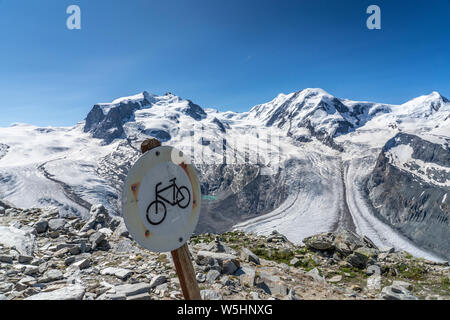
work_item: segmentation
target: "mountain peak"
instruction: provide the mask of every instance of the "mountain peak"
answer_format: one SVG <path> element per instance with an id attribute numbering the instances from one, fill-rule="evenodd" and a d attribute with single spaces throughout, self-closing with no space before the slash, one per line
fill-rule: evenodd
<path id="1" fill-rule="evenodd" d="M 300 91 L 299 92 L 305 95 L 318 95 L 329 96 L 333 96 L 324 90 L 320 88 L 306 88 Z"/>
<path id="2" fill-rule="evenodd" d="M 402 111 L 406 112 L 410 114 L 418 114 L 429 115 L 439 110 L 443 107 L 448 105 L 450 101 L 446 98 L 442 96 L 439 92 L 434 91 L 430 94 L 420 96 L 409 101 L 400 106 L 404 109 Z"/>

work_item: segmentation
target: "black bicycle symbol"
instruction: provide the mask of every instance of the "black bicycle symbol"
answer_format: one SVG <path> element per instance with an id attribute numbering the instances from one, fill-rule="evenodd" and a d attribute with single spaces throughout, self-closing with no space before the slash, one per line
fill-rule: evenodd
<path id="1" fill-rule="evenodd" d="M 153 225 L 158 225 L 162 223 L 165 219 L 167 214 L 167 209 L 164 201 L 172 206 L 178 205 L 181 209 L 187 208 L 190 203 L 191 197 L 188 188 L 184 186 L 180 187 L 176 186 L 176 178 L 174 178 L 170 180 L 171 184 L 163 189 L 159 190 L 159 186 L 163 184 L 160 181 L 155 187 L 155 200 L 151 202 L 147 209 L 146 217 L 149 223 Z M 169 201 L 159 194 L 171 188 L 173 189 L 172 196 L 172 201 Z"/>

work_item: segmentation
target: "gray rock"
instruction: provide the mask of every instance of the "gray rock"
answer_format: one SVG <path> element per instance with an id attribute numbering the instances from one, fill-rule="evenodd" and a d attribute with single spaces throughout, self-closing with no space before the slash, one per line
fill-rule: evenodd
<path id="1" fill-rule="evenodd" d="M 36 231 L 38 234 L 45 233 L 47 230 L 49 225 L 47 220 L 43 219 L 42 219 L 35 223 L 34 227 Z"/>
<path id="2" fill-rule="evenodd" d="M 301 264 L 301 260 L 295 257 L 291 259 L 289 263 L 295 267 L 297 267 Z"/>
<path id="3" fill-rule="evenodd" d="M 331 233 L 323 233 L 321 234 L 315 235 L 304 239 L 303 241 L 308 248 L 315 250 L 321 250 L 319 251 L 328 250 L 333 250 L 335 247 L 333 241 L 334 243 L 334 235 Z"/>
<path id="4" fill-rule="evenodd" d="M 74 266 L 80 269 L 80 270 L 88 268 L 90 265 L 90 259 L 88 258 L 84 258 L 72 264 L 72 266 Z"/>
<path id="5" fill-rule="evenodd" d="M 369 275 L 381 275 L 381 268 L 377 265 L 371 265 L 367 267 L 367 269 L 366 273 Z"/>
<path id="6" fill-rule="evenodd" d="M 102 275 L 112 275 L 122 280 L 125 280 L 130 277 L 133 273 L 131 270 L 121 268 L 109 267 L 104 269 L 99 273 Z"/>
<path id="7" fill-rule="evenodd" d="M 231 279 L 227 276 L 225 276 L 221 278 L 220 283 L 221 283 L 225 286 L 232 286 L 234 284 L 232 280 L 229 280 Z"/>
<path id="8" fill-rule="evenodd" d="M 242 248 L 240 252 L 240 257 L 245 261 L 249 262 L 253 262 L 258 265 L 260 264 L 260 260 L 258 256 L 256 256 L 253 252 L 246 248 Z"/>
<path id="9" fill-rule="evenodd" d="M 127 237 L 129 236 L 129 232 L 123 220 L 122 220 L 118 226 L 116 228 L 113 233 L 113 237 L 117 239 L 120 237 Z"/>
<path id="10" fill-rule="evenodd" d="M 69 252 L 69 249 L 65 247 L 63 248 L 62 248 L 56 251 L 53 255 L 55 257 L 61 258 Z"/>
<path id="11" fill-rule="evenodd" d="M 413 288 L 412 284 L 408 282 L 404 281 L 396 280 L 394 280 L 392 284 L 392 286 L 398 287 L 402 287 L 406 289 L 407 290 L 412 290 Z"/>
<path id="12" fill-rule="evenodd" d="M 69 250 L 69 252 L 73 255 L 77 255 L 81 253 L 82 251 L 80 247 L 81 246 L 75 245 L 77 246 L 72 246 Z"/>
<path id="13" fill-rule="evenodd" d="M 98 230 L 105 227 L 108 227 L 109 223 L 111 219 L 106 209 L 103 205 L 99 204 L 92 206 L 90 212 L 90 217 L 86 224 L 82 227 L 80 231 L 82 232 L 86 232 L 91 229 L 96 230 Z"/>
<path id="14" fill-rule="evenodd" d="M 360 269 L 364 269 L 366 266 L 368 261 L 368 257 L 365 255 L 358 252 L 354 252 L 347 257 L 346 261 L 350 263 L 352 266 Z"/>
<path id="15" fill-rule="evenodd" d="M 9 255 L 0 255 L 0 262 L 11 264 L 13 263 L 13 256 Z"/>
<path id="16" fill-rule="evenodd" d="M 341 281 L 342 280 L 342 276 L 340 275 L 336 275 L 332 277 L 327 280 L 328 282 L 333 283 L 337 283 Z"/>
<path id="17" fill-rule="evenodd" d="M 339 229 L 335 234 L 334 240 L 333 242 L 336 250 L 344 256 L 351 254 L 355 250 L 360 247 L 364 247 L 364 241 L 361 237 L 354 233 L 350 231 L 343 229 Z"/>
<path id="18" fill-rule="evenodd" d="M 7 247 L 14 247 L 20 254 L 25 255 L 33 255 L 34 250 L 35 246 L 35 236 L 29 233 L 19 229 L 11 227 L 0 226 L 0 245 L 3 245 Z"/>
<path id="19" fill-rule="evenodd" d="M 232 274 L 236 271 L 239 266 L 239 262 L 236 256 L 231 254 L 225 253 L 220 253 L 205 251 L 198 251 L 196 259 L 196 263 L 199 265 L 215 265 L 216 260 L 224 274 Z"/>
<path id="20" fill-rule="evenodd" d="M 377 274 L 374 274 L 368 278 L 367 281 L 367 289 L 370 291 L 377 291 L 381 289 L 381 276 Z"/>
<path id="21" fill-rule="evenodd" d="M 216 291 L 207 289 L 208 290 L 201 290 L 200 292 L 202 301 L 203 300 L 223 300 L 223 299 L 222 295 L 217 292 Z"/>
<path id="22" fill-rule="evenodd" d="M 314 268 L 306 273 L 306 275 L 319 282 L 326 282 L 325 278 L 322 276 L 320 274 L 319 270 L 316 268 Z"/>
<path id="23" fill-rule="evenodd" d="M 197 259 L 200 260 L 206 258 L 211 258 L 216 260 L 220 262 L 219 263 L 223 262 L 225 260 L 237 260 L 237 258 L 235 255 L 224 253 L 218 253 L 206 251 L 199 251 L 197 254 Z"/>
<path id="24" fill-rule="evenodd" d="M 291 289 L 284 299 L 285 300 L 300 300 L 298 296 L 297 298 L 295 291 Z"/>
<path id="25" fill-rule="evenodd" d="M 101 295 L 95 300 L 127 300 L 127 298 L 125 294 L 106 293 L 105 293 Z"/>
<path id="26" fill-rule="evenodd" d="M 96 232 L 89 237 L 89 241 L 90 241 L 92 245 L 92 249 L 95 249 L 106 237 L 104 233 L 98 232 Z"/>
<path id="27" fill-rule="evenodd" d="M 222 263 L 222 273 L 231 275 L 235 273 L 235 272 L 239 267 L 239 262 L 236 260 L 224 260 Z"/>
<path id="28" fill-rule="evenodd" d="M 58 231 L 63 229 L 66 223 L 66 220 L 61 218 L 56 218 L 54 219 L 50 219 L 48 222 L 48 228 L 52 231 Z"/>
<path id="29" fill-rule="evenodd" d="M 251 292 L 249 293 L 253 301 L 254 300 L 261 300 L 261 298 L 258 292 Z"/>
<path id="30" fill-rule="evenodd" d="M 126 298 L 126 300 L 135 301 L 146 301 L 151 300 L 150 294 L 148 293 L 144 293 L 140 294 L 132 296 Z"/>
<path id="31" fill-rule="evenodd" d="M 153 288 L 160 285 L 165 283 L 166 281 L 167 283 L 167 277 L 163 275 L 157 275 L 159 276 L 154 277 L 150 283 L 150 288 Z"/>
<path id="32" fill-rule="evenodd" d="M 118 295 L 123 295 L 127 297 L 131 296 L 135 296 L 141 294 L 148 293 L 150 289 L 150 285 L 147 283 L 138 283 L 134 284 L 125 284 L 117 286 L 110 290 L 115 294 Z"/>
<path id="33" fill-rule="evenodd" d="M 226 251 L 225 248 L 218 238 L 216 238 L 216 239 L 212 241 L 207 245 L 205 249 L 206 251 L 215 252 L 224 252 Z"/>
<path id="34" fill-rule="evenodd" d="M 261 288 L 262 289 L 267 293 L 273 295 L 280 295 L 284 296 L 288 294 L 288 289 L 286 285 L 280 280 L 278 276 L 272 275 L 268 273 L 263 271 L 257 277 L 255 281 L 257 287 Z"/>
<path id="35" fill-rule="evenodd" d="M 14 287 L 12 283 L 5 282 L 7 283 L 0 283 L 0 293 L 5 293 L 11 291 L 13 288 Z"/>
<path id="36" fill-rule="evenodd" d="M 65 265 L 68 266 L 75 262 L 76 258 L 72 256 L 67 258 L 64 261 Z"/>
<path id="37" fill-rule="evenodd" d="M 36 275 L 40 272 L 40 268 L 38 266 L 34 266 L 30 265 L 25 268 L 24 274 L 27 275 Z"/>
<path id="38" fill-rule="evenodd" d="M 384 300 L 418 300 L 418 298 L 413 295 L 410 291 L 401 286 L 396 286 L 392 285 L 390 286 L 384 287 L 382 291 L 382 295 L 381 295 Z"/>
<path id="39" fill-rule="evenodd" d="M 33 257 L 32 256 L 20 255 L 19 254 L 18 261 L 19 263 L 24 264 L 28 264 L 32 262 L 33 261 Z"/>
<path id="40" fill-rule="evenodd" d="M 86 291 L 85 288 L 79 285 L 66 286 L 67 287 L 52 291 L 40 293 L 29 297 L 24 300 L 82 300 Z"/>
<path id="41" fill-rule="evenodd" d="M 240 284 L 244 286 L 248 286 L 250 287 L 254 286 L 255 282 L 256 273 L 254 269 L 252 267 L 248 266 L 241 266 L 235 273 L 235 275 L 239 277 Z"/>
<path id="42" fill-rule="evenodd" d="M 59 270 L 55 269 L 51 269 L 47 271 L 46 271 L 43 277 L 40 279 L 38 280 L 42 283 L 46 283 L 55 281 L 60 280 L 63 278 L 63 273 Z"/>
<path id="43" fill-rule="evenodd" d="M 220 276 L 220 272 L 219 272 L 216 270 L 209 270 L 206 276 L 206 280 L 211 283 L 214 283 Z"/>

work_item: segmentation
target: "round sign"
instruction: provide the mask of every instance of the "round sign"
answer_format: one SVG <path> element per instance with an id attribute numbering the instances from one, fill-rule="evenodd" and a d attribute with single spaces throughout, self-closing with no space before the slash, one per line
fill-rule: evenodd
<path id="1" fill-rule="evenodd" d="M 145 248 L 157 252 L 165 252 L 177 249 L 183 245 L 191 236 L 198 222 L 200 207 L 200 187 L 197 176 L 193 167 L 178 149 L 166 146 L 161 146 L 146 152 L 134 165 L 129 171 L 124 187 L 122 204 L 124 221 L 132 237 Z"/>

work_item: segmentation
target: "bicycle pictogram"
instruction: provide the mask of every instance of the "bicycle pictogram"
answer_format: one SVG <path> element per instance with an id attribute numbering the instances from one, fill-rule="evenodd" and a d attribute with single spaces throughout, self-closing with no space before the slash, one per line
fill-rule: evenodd
<path id="1" fill-rule="evenodd" d="M 164 188 L 159 190 L 159 187 L 163 184 L 160 181 L 155 187 L 155 199 L 147 208 L 146 213 L 147 211 L 146 217 L 148 222 L 153 225 L 158 225 L 162 223 L 165 219 L 167 214 L 167 208 L 165 202 L 172 206 L 177 206 L 183 209 L 188 207 L 191 200 L 191 196 L 188 188 L 184 186 L 179 187 L 176 183 L 176 178 L 174 178 L 168 181 L 172 183 L 170 185 Z M 171 201 L 160 195 L 164 192 L 172 188 L 172 199 Z"/>

